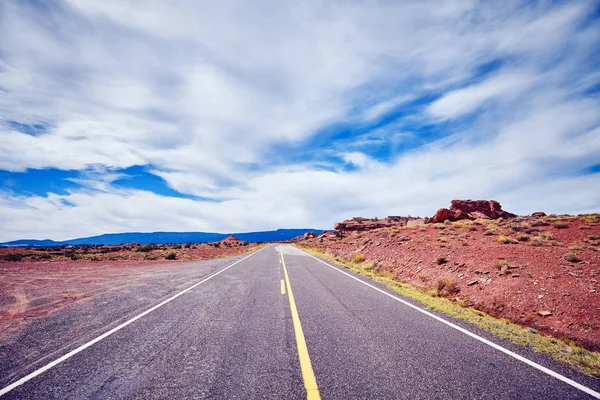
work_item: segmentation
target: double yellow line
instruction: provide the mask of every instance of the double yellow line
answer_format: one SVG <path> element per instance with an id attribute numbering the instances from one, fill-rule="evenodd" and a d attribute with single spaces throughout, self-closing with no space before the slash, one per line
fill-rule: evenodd
<path id="1" fill-rule="evenodd" d="M 304 385 L 307 393 L 307 400 L 320 400 L 320 395 L 313 369 L 311 363 L 304 335 L 299 317 L 291 286 L 289 277 L 285 263 L 283 253 L 280 248 L 280 255 L 284 273 L 285 281 L 285 287 L 282 281 L 281 293 L 285 295 L 285 288 L 287 289 L 292 317 L 299 358 Z"/>

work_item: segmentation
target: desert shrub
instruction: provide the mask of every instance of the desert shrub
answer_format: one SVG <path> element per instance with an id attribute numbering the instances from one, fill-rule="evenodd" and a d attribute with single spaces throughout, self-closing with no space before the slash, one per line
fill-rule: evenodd
<path id="1" fill-rule="evenodd" d="M 526 242 L 530 241 L 530 237 L 528 235 L 524 234 L 521 234 L 516 236 L 516 240 L 520 242 Z"/>
<path id="2" fill-rule="evenodd" d="M 471 226 L 467 229 L 470 231 L 477 231 L 477 228 L 475 226 Z"/>
<path id="3" fill-rule="evenodd" d="M 548 222 L 539 220 L 541 221 L 535 221 L 531 223 L 532 228 L 533 227 L 537 227 L 548 226 L 550 225 Z"/>
<path id="4" fill-rule="evenodd" d="M 185 248 L 191 248 L 193 243 L 192 242 L 188 242 L 185 244 Z"/>
<path id="5" fill-rule="evenodd" d="M 545 246 L 546 244 L 543 238 L 538 237 L 540 236 L 535 236 L 537 237 L 534 237 L 531 243 L 534 246 Z"/>
<path id="6" fill-rule="evenodd" d="M 153 249 L 148 245 L 143 245 L 139 247 L 138 247 L 136 251 L 139 252 L 146 252 L 146 253 L 151 251 Z"/>
<path id="7" fill-rule="evenodd" d="M 497 260 L 494 266 L 497 270 L 501 270 L 506 268 L 508 265 L 507 261 L 503 259 Z"/>
<path id="8" fill-rule="evenodd" d="M 460 288 L 458 286 L 451 278 L 447 277 L 448 278 L 441 279 L 437 281 L 437 291 L 439 296 L 447 296 L 456 294 L 460 292 Z"/>
<path id="9" fill-rule="evenodd" d="M 483 235 L 486 236 L 491 236 L 495 235 L 495 232 L 491 230 L 488 230 L 484 231 Z"/>
<path id="10" fill-rule="evenodd" d="M 365 261 L 365 255 L 361 253 L 356 253 L 352 255 L 351 262 L 355 264 L 357 264 L 361 263 Z"/>
<path id="11" fill-rule="evenodd" d="M 497 241 L 500 243 L 504 244 L 508 244 L 510 243 L 510 239 L 506 237 L 501 235 L 502 236 L 498 236 Z"/>
<path id="12" fill-rule="evenodd" d="M 41 254 L 37 256 L 38 259 L 43 260 L 48 260 L 52 258 L 53 257 L 49 254 Z"/>
<path id="13" fill-rule="evenodd" d="M 525 233 L 530 234 L 534 234 L 539 232 L 539 230 L 535 228 L 529 228 L 525 230 Z"/>
<path id="14" fill-rule="evenodd" d="M 511 224 L 510 229 L 512 233 L 523 232 L 527 229 L 526 228 L 522 226 L 518 225 L 512 225 Z"/>
<path id="15" fill-rule="evenodd" d="M 552 224 L 552 227 L 556 229 L 565 229 L 569 228 L 569 225 L 564 223 L 556 223 Z"/>
<path id="16" fill-rule="evenodd" d="M 379 264 L 376 262 L 372 262 L 374 263 L 366 263 L 363 267 L 364 270 L 369 271 L 373 270 L 377 268 Z"/>
<path id="17" fill-rule="evenodd" d="M 1 259 L 5 261 L 12 262 L 18 262 L 22 260 L 24 256 L 24 255 L 17 253 L 11 253 L 3 255 L 2 255 Z"/>
<path id="18" fill-rule="evenodd" d="M 447 263 L 447 258 L 444 256 L 438 256 L 436 259 L 436 263 L 439 265 L 441 265 Z"/>
<path id="19" fill-rule="evenodd" d="M 569 262 L 576 263 L 581 261 L 574 253 L 570 252 L 571 253 L 564 254 L 563 257 L 564 260 Z"/>
<path id="20" fill-rule="evenodd" d="M 174 251 L 170 251 L 165 257 L 165 259 L 170 260 L 174 260 L 176 259 L 178 254 Z"/>
<path id="21" fill-rule="evenodd" d="M 592 229 L 592 227 L 587 225 L 581 225 L 579 229 L 582 230 L 588 230 Z"/>

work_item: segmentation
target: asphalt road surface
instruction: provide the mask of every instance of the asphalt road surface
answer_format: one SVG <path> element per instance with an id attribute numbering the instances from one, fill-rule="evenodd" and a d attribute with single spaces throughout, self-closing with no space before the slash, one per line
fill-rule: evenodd
<path id="1" fill-rule="evenodd" d="M 577 373 L 545 356 L 504 341 L 465 323 L 427 311 L 370 281 L 334 267 L 288 245 L 271 245 L 247 256 L 193 263 L 170 276 L 76 303 L 31 324 L 22 332 L 11 339 L 0 342 L 0 393 L 3 399 L 319 399 L 568 399 L 600 397 L 600 380 Z"/>

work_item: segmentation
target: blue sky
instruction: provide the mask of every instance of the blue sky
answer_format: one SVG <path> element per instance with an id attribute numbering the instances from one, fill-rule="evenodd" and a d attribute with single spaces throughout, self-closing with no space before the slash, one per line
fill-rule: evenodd
<path id="1" fill-rule="evenodd" d="M 295 4 L 276 1 L 171 2 L 148 0 L 141 9 L 138 2 L 122 0 L 54 1 L 10 0 L 0 2 L 0 240 L 27 238 L 65 239 L 111 232 L 142 231 L 248 231 L 292 227 L 331 228 L 334 222 L 355 216 L 430 215 L 456 198 L 497 199 L 510 212 L 525 214 L 541 210 L 554 213 L 600 212 L 600 1 L 517 1 L 494 2 L 470 0 L 382 2 L 310 1 Z"/>

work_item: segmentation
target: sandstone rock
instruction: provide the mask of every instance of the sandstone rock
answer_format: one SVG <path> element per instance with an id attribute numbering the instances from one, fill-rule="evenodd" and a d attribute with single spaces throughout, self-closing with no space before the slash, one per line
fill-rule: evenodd
<path id="1" fill-rule="evenodd" d="M 355 217 L 351 219 L 336 223 L 334 227 L 339 236 L 344 236 L 344 233 L 368 231 L 371 230 L 383 228 L 406 226 L 409 221 L 416 220 L 420 218 L 395 216 L 389 216 L 382 219 L 375 219 L 377 218 L 370 219 L 359 217 Z"/>
<path id="2" fill-rule="evenodd" d="M 546 213 L 542 212 L 535 212 L 530 215 L 533 217 L 545 217 L 546 215 Z"/>
<path id="3" fill-rule="evenodd" d="M 542 311 L 538 311 L 537 314 L 544 317 L 551 316 L 552 314 L 552 312 L 547 310 L 540 310 Z"/>
<path id="4" fill-rule="evenodd" d="M 450 209 L 443 208 L 438 210 L 434 216 L 426 221 L 428 223 L 441 223 L 447 220 L 452 221 L 462 220 L 466 219 L 470 220 L 481 219 L 486 219 L 513 218 L 517 215 L 502 210 L 501 206 L 497 201 L 491 200 L 453 200 L 451 203 Z"/>
<path id="5" fill-rule="evenodd" d="M 306 240 L 314 238 L 317 236 L 314 232 L 307 232 L 303 235 L 303 239 Z"/>

